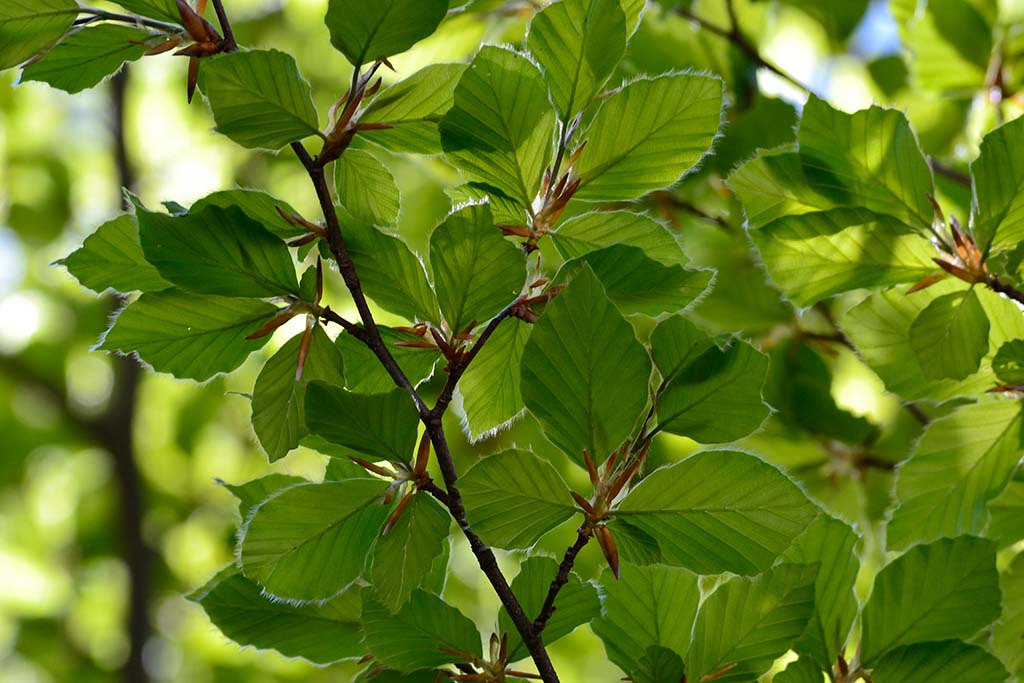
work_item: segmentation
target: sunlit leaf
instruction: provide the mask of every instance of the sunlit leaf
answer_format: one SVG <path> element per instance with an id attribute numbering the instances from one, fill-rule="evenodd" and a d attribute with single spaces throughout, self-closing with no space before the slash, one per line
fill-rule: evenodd
<path id="1" fill-rule="evenodd" d="M 383 226 L 392 226 L 397 224 L 400 210 L 400 197 L 397 185 L 389 170 L 371 153 L 363 150 L 353 149 L 346 151 L 335 163 L 335 179 L 339 203 L 343 206 L 356 218 L 369 224 Z"/>
<path id="2" fill-rule="evenodd" d="M 138 290 L 145 291 L 160 291 L 171 287 L 170 283 L 163 279 L 155 268 L 146 261 L 139 240 L 138 224 L 134 215 L 123 214 L 102 225 L 84 241 L 82 247 L 57 263 L 62 265 L 86 287 L 100 293 L 109 288 L 122 293 L 127 293 Z"/>
<path id="3" fill-rule="evenodd" d="M 53 45 L 71 26 L 78 12 L 78 3 L 73 0 L 5 0 L 0 6 L 0 69 L 6 69 L 17 65 L 27 60 L 37 53 Z"/>
<path id="4" fill-rule="evenodd" d="M 445 17 L 448 7 L 448 0 L 378 0 L 372 3 L 361 0 L 329 0 L 325 22 L 330 32 L 332 44 L 355 66 L 391 56 L 405 51 L 434 32 Z"/>
<path id="5" fill-rule="evenodd" d="M 43 59 L 25 68 L 22 74 L 22 81 L 40 81 L 70 93 L 76 93 L 96 85 L 105 78 L 113 74 L 126 62 L 140 59 L 148 48 L 144 42 L 151 36 L 144 30 L 110 24 L 88 27 L 72 34 L 48 52 Z"/>
<path id="6" fill-rule="evenodd" d="M 916 318 L 910 328 L 910 343 L 922 373 L 929 379 L 963 379 L 977 371 L 982 360 L 989 352 L 989 320 L 974 288 L 941 296 L 930 302 Z"/>
<path id="7" fill-rule="evenodd" d="M 396 612 L 409 598 L 413 591 L 422 585 L 430 571 L 433 560 L 441 554 L 447 542 L 451 518 L 447 510 L 429 494 L 421 493 L 414 496 L 400 518 L 388 534 L 379 539 L 375 547 L 370 578 L 377 598 L 392 612 Z"/>

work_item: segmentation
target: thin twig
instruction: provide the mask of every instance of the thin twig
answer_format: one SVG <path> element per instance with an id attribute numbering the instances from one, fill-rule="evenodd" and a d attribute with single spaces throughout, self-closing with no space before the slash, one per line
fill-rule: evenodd
<path id="1" fill-rule="evenodd" d="M 537 617 L 533 623 L 533 628 L 538 634 L 542 633 L 548 621 L 555 612 L 555 603 L 560 590 L 567 582 L 577 556 L 593 535 L 582 527 L 577 533 L 577 539 L 566 551 L 555 578 L 550 585 L 545 601 Z"/>
<path id="2" fill-rule="evenodd" d="M 77 24 L 90 23 L 97 20 L 116 21 L 151 28 L 169 33 L 181 33 L 185 30 L 179 25 L 134 15 L 124 14 L 89 7 L 82 7 L 75 10 L 79 14 L 89 15 L 74 22 Z"/>
<path id="3" fill-rule="evenodd" d="M 223 33 L 224 43 L 223 52 L 234 52 L 238 50 L 238 44 L 235 38 L 232 26 L 223 5 L 223 0 L 213 0 L 213 5 L 216 13 Z"/>
<path id="4" fill-rule="evenodd" d="M 938 175 L 945 177 L 965 187 L 970 187 L 972 182 L 970 176 L 933 159 L 929 160 L 933 171 Z"/>
<path id="5" fill-rule="evenodd" d="M 1003 282 L 997 276 L 991 276 L 987 283 L 988 287 L 997 292 L 1006 296 L 1019 304 L 1024 305 L 1024 293 L 1009 285 Z"/>

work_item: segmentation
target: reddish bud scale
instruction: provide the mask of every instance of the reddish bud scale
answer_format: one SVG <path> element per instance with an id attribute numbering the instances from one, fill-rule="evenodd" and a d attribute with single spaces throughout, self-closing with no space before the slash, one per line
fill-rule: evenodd
<path id="1" fill-rule="evenodd" d="M 596 527 L 595 534 L 604 555 L 616 579 L 620 579 L 620 572 L 619 557 L 617 548 L 611 533 L 605 525 Z"/>

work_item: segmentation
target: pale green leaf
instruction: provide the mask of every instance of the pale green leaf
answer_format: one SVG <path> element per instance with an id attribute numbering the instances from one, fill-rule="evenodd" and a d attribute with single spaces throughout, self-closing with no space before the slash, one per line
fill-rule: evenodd
<path id="1" fill-rule="evenodd" d="M 640 567 L 627 563 L 622 563 L 618 580 L 607 570 L 602 574 L 603 614 L 591 623 L 592 630 L 602 640 L 609 659 L 630 676 L 642 666 L 642 657 L 654 647 L 659 647 L 675 653 L 684 653 L 689 645 L 693 624 L 700 600 L 699 578 L 687 570 L 660 565 Z M 619 541 L 620 537 L 617 533 L 614 538 Z"/>
<path id="2" fill-rule="evenodd" d="M 316 108 L 312 100 L 309 84 L 303 79 L 293 58 L 288 54 L 275 50 L 251 50 L 222 55 L 203 61 L 201 88 L 208 99 L 216 122 L 218 131 L 242 146 L 255 149 L 277 150 L 291 143 L 319 133 L 319 123 Z"/>
<path id="3" fill-rule="evenodd" d="M 439 154 L 442 150 L 438 124 L 453 104 L 455 88 L 467 68 L 465 64 L 432 64 L 379 93 L 368 106 L 360 121 L 364 123 L 386 123 L 393 127 L 388 129 L 361 131 L 360 136 L 391 151 L 427 154 Z"/>
<path id="4" fill-rule="evenodd" d="M 913 56 L 909 63 L 913 83 L 916 87 L 969 98 L 986 86 L 993 43 L 991 17 L 986 17 L 980 9 L 988 0 L 933 0 L 924 4 L 907 30 L 906 46 Z"/>
<path id="5" fill-rule="evenodd" d="M 392 392 L 396 386 L 394 381 L 372 350 L 363 342 L 346 333 L 338 335 L 336 343 L 345 359 L 345 386 L 349 391 L 359 394 L 380 394 Z M 422 342 L 422 338 L 414 334 L 378 325 L 378 329 L 385 344 L 398 365 L 413 384 L 417 386 L 432 376 L 436 364 L 441 355 L 434 349 L 415 348 L 398 346 L 402 342 Z"/>
<path id="6" fill-rule="evenodd" d="M 688 437 L 702 443 L 724 443 L 739 439 L 758 429 L 771 411 L 762 398 L 762 389 L 768 369 L 768 358 L 745 342 L 737 340 L 727 349 L 712 347 L 690 361 L 671 378 L 657 400 L 658 426 L 660 430 Z"/>
<path id="7" fill-rule="evenodd" d="M 664 563 L 685 567 L 699 573 L 719 573 L 725 571 L 747 575 L 766 570 L 820 512 L 796 485 L 776 468 L 749 454 L 731 451 L 701 451 L 680 462 L 657 469 L 646 477 L 622 501 L 613 514 L 657 539 Z"/>
<path id="8" fill-rule="evenodd" d="M 1019 401 L 990 398 L 976 404 L 962 407 L 952 414 L 931 423 L 916 446 L 912 457 L 899 467 L 896 491 L 898 505 L 888 525 L 887 543 L 890 548 L 901 549 L 918 542 L 967 534 L 980 534 L 985 527 L 988 515 L 987 504 L 1008 485 L 1024 450 L 1024 422 Z"/>
<path id="9" fill-rule="evenodd" d="M 1018 153 L 1024 143 L 1024 119 L 1018 118 L 989 133 L 982 141 L 978 158 L 971 164 L 972 182 L 975 204 L 972 225 L 972 234 L 982 250 L 1012 248 L 1024 239 L 1024 162 Z"/>
<path id="10" fill-rule="evenodd" d="M 923 232 L 931 226 L 934 212 L 928 195 L 934 193 L 931 172 L 904 114 L 898 111 L 876 107 L 849 114 L 837 110 L 812 94 L 804 108 L 798 138 L 805 174 L 817 191 L 839 205 L 859 206 L 879 214 L 888 214 Z"/>
<path id="11" fill-rule="evenodd" d="M 871 670 L 873 683 L 933 683 L 937 681 L 955 681 L 959 683 L 1003 683 L 1009 676 L 1000 661 L 980 647 L 955 640 L 941 642 L 921 643 L 895 649 L 880 659 Z"/>
<path id="12" fill-rule="evenodd" d="M 400 208 L 400 196 L 398 187 L 390 171 L 370 152 L 357 149 L 349 149 L 335 163 L 335 179 L 338 201 L 353 216 L 359 220 L 373 225 L 384 226 L 397 226 Z"/>
<path id="13" fill-rule="evenodd" d="M 565 122 L 587 107 L 603 86 L 622 57 L 626 46 L 626 17 L 618 0 L 564 0 L 552 4 L 536 15 L 530 23 L 527 38 L 527 46 L 545 73 L 552 100 Z"/>
<path id="14" fill-rule="evenodd" d="M 836 203 L 818 193 L 805 176 L 801 156 L 795 152 L 785 152 L 763 154 L 742 165 L 729 176 L 727 182 L 729 187 L 739 198 L 743 206 L 748 224 L 751 228 L 760 228 L 783 216 L 793 216 L 832 209 Z"/>
<path id="15" fill-rule="evenodd" d="M 274 650 L 287 657 L 300 657 L 313 663 L 323 665 L 344 660 L 359 659 L 364 653 L 359 620 L 361 609 L 358 589 L 350 589 L 322 604 L 297 606 L 265 596 L 258 585 L 246 578 L 232 565 L 220 573 L 206 585 L 189 595 L 189 599 L 201 605 L 213 623 L 228 637 L 240 645 Z"/>
<path id="16" fill-rule="evenodd" d="M 414 590 L 420 587 L 428 576 L 433 562 L 443 551 L 446 545 L 451 521 L 448 511 L 429 494 L 422 492 L 414 496 L 394 527 L 384 536 L 378 540 L 374 550 L 370 579 L 377 598 L 392 612 L 396 612 L 409 598 Z"/>
<path id="17" fill-rule="evenodd" d="M 252 426 L 271 463 L 282 458 L 299 445 L 308 432 L 304 416 L 306 388 L 314 379 L 340 385 L 344 379 L 343 359 L 322 328 L 317 324 L 312 330 L 308 353 L 301 378 L 296 378 L 302 333 L 296 335 L 283 345 L 263 366 L 254 386 L 252 401 Z"/>
<path id="18" fill-rule="evenodd" d="M 260 328 L 277 310 L 273 305 L 258 300 L 197 295 L 174 290 L 145 293 L 122 310 L 98 347 L 105 350 L 116 350 L 126 354 L 134 353 L 156 371 L 169 373 L 176 377 L 205 381 L 218 374 L 230 372 L 238 368 L 249 355 L 263 346 L 268 338 L 249 340 L 245 337 Z"/>
<path id="19" fill-rule="evenodd" d="M 306 424 L 311 432 L 331 442 L 377 458 L 406 463 L 413 457 L 416 444 L 419 417 L 414 404 L 405 390 L 397 389 L 390 393 L 365 395 L 353 393 L 341 387 L 321 382 L 312 382 L 306 392 Z"/>
<path id="20" fill-rule="evenodd" d="M 955 539 L 943 539 L 927 545 L 916 545 L 883 568 L 876 577 L 872 594 L 863 612 L 862 661 L 869 666 L 875 665 L 885 654 L 902 646 L 925 642 L 969 637 L 996 618 L 1000 610 L 1000 592 L 995 564 L 995 544 L 991 541 L 969 536 L 962 536 Z"/>
<path id="21" fill-rule="evenodd" d="M 370 3 L 363 0 L 329 0 L 325 21 L 330 32 L 332 44 L 356 67 L 383 58 L 398 54 L 405 51 L 434 32 L 445 17 L 448 9 L 448 0 L 376 0 Z"/>
<path id="22" fill-rule="evenodd" d="M 999 621 L 994 625 L 990 649 L 999 657 L 1010 672 L 1019 677 L 1024 675 L 1024 647 L 1020 647 L 1024 639 L 1024 553 L 1019 553 L 1001 574 L 1000 583 L 1002 594 L 1002 609 Z"/>
<path id="23" fill-rule="evenodd" d="M 1003 384 L 1013 386 L 1024 385 L 1024 340 L 1012 340 L 1001 345 L 992 361 L 993 371 Z"/>
<path id="24" fill-rule="evenodd" d="M 511 318 L 503 322 L 480 351 L 459 382 L 456 390 L 457 408 L 463 415 L 463 426 L 471 440 L 477 440 L 507 424 L 524 410 L 524 403 L 521 395 L 520 382 L 521 378 L 520 367 L 524 349 L 532 329 L 530 325 L 518 319 Z"/>
<path id="25" fill-rule="evenodd" d="M 480 635 L 472 621 L 455 608 L 447 604 L 437 597 L 421 590 L 415 590 L 409 601 L 394 615 L 374 599 L 364 599 L 362 618 L 365 632 L 365 644 L 377 660 L 386 665 L 405 672 L 438 667 L 459 660 L 455 656 L 443 650 L 447 649 L 482 657 Z"/>
<path id="26" fill-rule="evenodd" d="M 810 659 L 806 658 L 800 658 L 799 660 L 790 663 L 783 672 L 779 673 L 772 679 L 772 683 L 823 683 L 826 681 L 832 681 L 826 675 L 821 668 Z"/>
<path id="27" fill-rule="evenodd" d="M 139 210 L 137 214 L 142 248 L 147 260 L 157 268 L 163 278 L 184 289 L 205 294 L 248 297 L 270 297 L 298 293 L 298 284 L 292 259 L 285 244 L 240 209 L 209 206 L 201 210 L 179 217 Z"/>
<path id="28" fill-rule="evenodd" d="M 430 239 L 430 263 L 441 311 L 450 331 L 460 332 L 475 322 L 483 324 L 516 299 L 525 285 L 526 263 L 522 251 L 504 237 L 495 226 L 489 206 L 484 203 L 464 207 L 449 215 L 432 233 Z"/>
<path id="29" fill-rule="evenodd" d="M 1006 547 L 1024 539 L 1024 470 L 1018 470 L 1014 478 L 1002 492 L 988 503 L 989 519 L 985 532 L 985 536 L 998 541 L 1001 548 Z"/>
<path id="30" fill-rule="evenodd" d="M 216 480 L 238 499 L 240 517 L 244 521 L 256 507 L 276 492 L 293 485 L 307 482 L 304 478 L 283 474 L 270 474 L 239 485 L 234 485 L 218 480 Z M 360 469 L 361 476 L 365 476 L 365 470 Z"/>
<path id="31" fill-rule="evenodd" d="M 71 26 L 78 12 L 78 3 L 73 0 L 5 0 L 0 5 L 0 70 L 16 66 L 56 43 Z"/>
<path id="32" fill-rule="evenodd" d="M 43 59 L 26 67 L 22 73 L 21 81 L 40 81 L 70 93 L 76 93 L 96 85 L 105 78 L 113 74 L 126 62 L 140 59 L 148 49 L 145 43 L 151 34 L 140 29 L 112 24 L 102 24 L 94 27 L 87 27 L 70 35 L 48 52 Z"/>
<path id="33" fill-rule="evenodd" d="M 586 449 L 596 461 L 601 461 L 625 441 L 647 405 L 651 362 L 645 350 L 636 339 L 632 328 L 615 307 L 591 270 L 586 267 L 546 308 L 542 317 L 534 326 L 523 354 L 521 389 L 524 403 L 540 422 L 548 438 L 577 462 L 582 462 L 582 452 Z"/>
<path id="34" fill-rule="evenodd" d="M 267 593 L 283 599 L 318 600 L 333 597 L 350 585 L 363 571 L 388 512 L 382 501 L 389 482 L 370 478 L 333 482 L 300 484 L 283 490 L 256 508 L 244 525 L 239 547 L 239 559 L 245 575 L 260 585 Z"/>
<path id="35" fill-rule="evenodd" d="M 646 215 L 623 211 L 601 211 L 582 214 L 564 221 L 550 235 L 551 240 L 563 257 L 567 259 L 576 258 L 605 247 L 620 244 L 641 248 L 650 259 L 665 265 L 685 265 L 687 260 L 673 234 L 662 224 Z"/>
<path id="36" fill-rule="evenodd" d="M 769 669 L 774 660 L 786 653 L 804 630 L 813 613 L 815 594 L 814 584 L 818 570 L 817 566 L 782 564 L 760 576 L 752 578 L 736 577 L 717 588 L 702 604 L 693 628 L 692 643 L 685 657 L 686 670 L 695 681 L 720 671 L 729 664 L 734 667 L 713 679 L 725 683 L 747 682 L 754 680 Z"/>
<path id="37" fill-rule="evenodd" d="M 719 129 L 723 106 L 723 83 L 718 78 L 693 74 L 671 74 L 635 81 L 625 86 L 603 102 L 585 136 L 588 141 L 576 168 L 583 181 L 576 198 L 591 201 L 633 200 L 653 190 L 670 187 L 693 168 L 709 151 Z"/>
<path id="38" fill-rule="evenodd" d="M 485 45 L 473 59 L 454 92 L 454 103 L 440 123 L 441 139 L 446 158 L 471 179 L 480 181 L 495 188 L 524 206 L 529 206 L 537 194 L 551 150 L 554 116 L 548 101 L 545 81 L 539 69 L 526 57 L 509 49 Z"/>
<path id="39" fill-rule="evenodd" d="M 832 295 L 860 288 L 877 287 L 907 282 L 915 282 L 935 272 L 934 249 L 927 240 L 894 218 L 859 209 L 841 209 L 783 217 L 750 234 L 773 281 L 797 306 L 809 306 Z"/>
<path id="40" fill-rule="evenodd" d="M 910 344 L 923 375 L 931 380 L 947 378 L 961 380 L 976 372 L 989 350 L 989 320 L 974 288 L 937 297 L 930 302 L 916 318 L 910 328 Z"/>
<path id="41" fill-rule="evenodd" d="M 527 451 L 511 450 L 484 458 L 461 477 L 459 484 L 469 519 L 475 531 L 490 545 L 507 549 L 526 549 L 531 547 L 544 535 L 574 515 L 576 510 L 569 493 L 569 488 L 555 468 L 548 462 Z"/>
<path id="42" fill-rule="evenodd" d="M 236 207 L 254 221 L 259 223 L 270 232 L 284 239 L 289 239 L 306 234 L 306 229 L 287 222 L 277 211 L 278 206 L 288 214 L 297 215 L 297 211 L 288 203 L 263 191 L 245 188 L 216 191 L 196 201 L 188 211 L 198 213 L 210 206 L 214 206 L 223 208 Z"/>
<path id="43" fill-rule="evenodd" d="M 159 291 L 169 288 L 170 284 L 162 278 L 157 270 L 145 260 L 139 240 L 138 224 L 133 214 L 123 214 L 102 225 L 84 241 L 82 247 L 57 263 L 64 266 L 82 285 L 100 294 L 108 288 L 124 294 L 137 290 L 146 291 Z"/>

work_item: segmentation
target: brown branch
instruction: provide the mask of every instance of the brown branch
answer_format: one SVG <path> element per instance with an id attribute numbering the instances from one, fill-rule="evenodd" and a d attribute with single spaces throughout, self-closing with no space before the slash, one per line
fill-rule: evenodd
<path id="1" fill-rule="evenodd" d="M 135 15 L 117 13 L 90 7 L 81 7 L 74 11 L 87 16 L 76 19 L 74 25 L 81 25 L 101 21 L 113 21 L 151 28 L 168 33 L 182 33 L 184 29 L 178 25 Z"/>
<path id="2" fill-rule="evenodd" d="M 235 38 L 232 26 L 223 5 L 223 0 L 213 0 L 213 4 L 224 36 L 223 52 L 234 52 L 238 50 L 238 44 Z"/>
<path id="3" fill-rule="evenodd" d="M 567 583 L 576 558 L 583 548 L 590 540 L 592 533 L 583 527 L 578 530 L 576 541 L 567 549 L 555 578 L 550 585 L 545 601 L 537 617 L 533 623 L 533 628 L 538 634 L 542 633 L 548 621 L 555 612 L 555 604 L 558 594 L 563 586 Z"/>
<path id="4" fill-rule="evenodd" d="M 996 276 L 991 276 L 987 282 L 988 287 L 997 292 L 1009 298 L 1019 304 L 1024 305 L 1024 293 L 1009 285 L 1003 282 Z"/>
<path id="5" fill-rule="evenodd" d="M 965 187 L 970 187 L 972 183 L 970 176 L 933 159 L 928 159 L 934 173 L 938 175 L 943 176 Z"/>

